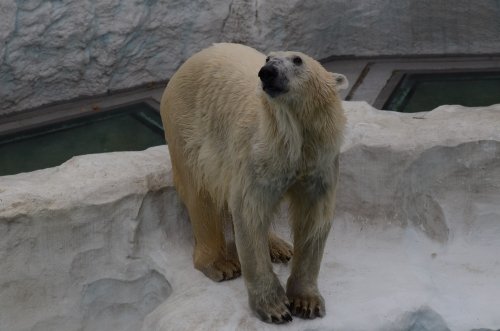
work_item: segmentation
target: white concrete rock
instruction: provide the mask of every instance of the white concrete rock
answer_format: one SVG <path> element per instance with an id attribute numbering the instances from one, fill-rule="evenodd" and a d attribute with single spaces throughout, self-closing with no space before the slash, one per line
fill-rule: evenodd
<path id="1" fill-rule="evenodd" d="M 115 153 L 77 157 L 58 167 L 14 176 L 0 177 L 0 330 L 64 331 L 117 330 L 137 331 L 141 327 L 142 319 L 171 294 L 172 288 L 168 280 L 170 262 L 162 261 L 161 266 L 156 266 L 149 255 L 142 258 L 141 249 L 146 235 L 153 228 L 159 232 L 146 236 L 157 244 L 166 245 L 168 237 L 164 232 L 177 223 L 176 195 L 169 178 L 167 148 L 163 146 L 146 152 L 128 153 Z"/>
<path id="2" fill-rule="evenodd" d="M 1 0 L 0 8 L 0 114 L 7 113 L 85 95 L 103 94 L 109 90 L 120 89 L 169 78 L 183 61 L 197 51 L 215 42 L 227 41 L 242 42 L 263 51 L 290 49 L 302 51 L 320 59 L 334 55 L 356 55 L 475 54 L 499 53 L 500 45 L 499 5 L 493 0 L 467 1 L 402 0 L 398 1 L 376 0 L 333 1 L 263 0 L 137 0 L 64 0 L 60 1 L 24 0 Z"/>
<path id="3" fill-rule="evenodd" d="M 500 328 L 500 288 L 498 284 L 500 267 L 500 105 L 484 108 L 466 108 L 458 106 L 443 106 L 429 113 L 405 114 L 375 110 L 365 103 L 345 102 L 348 128 L 341 158 L 341 174 L 336 219 L 327 246 L 320 275 L 320 284 L 327 306 L 327 315 L 324 319 L 306 320 L 295 319 L 286 330 L 387 331 L 467 331 L 483 328 L 491 330 Z M 181 207 L 172 184 L 169 160 L 165 145 L 141 152 L 115 153 L 75 157 L 59 167 L 0 178 L 0 330 L 22 331 L 121 330 L 163 331 L 178 330 L 278 330 L 284 327 L 265 324 L 253 316 L 248 306 L 245 286 L 242 279 L 215 284 L 193 268 L 191 258 L 193 241 L 186 213 Z M 276 223 L 276 229 L 285 236 L 289 235 L 284 212 Z M 289 273 L 288 265 L 275 265 L 275 270 L 284 284 Z"/>

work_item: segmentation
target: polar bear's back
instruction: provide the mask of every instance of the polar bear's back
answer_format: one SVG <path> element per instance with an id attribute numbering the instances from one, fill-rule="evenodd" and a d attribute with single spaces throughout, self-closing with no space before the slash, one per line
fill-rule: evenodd
<path id="1" fill-rule="evenodd" d="M 234 106 L 248 98 L 254 98 L 260 83 L 257 75 L 260 68 L 264 65 L 265 59 L 264 55 L 249 47 L 237 44 L 221 43 L 205 49 L 189 58 L 179 69 L 170 80 L 164 95 L 165 101 L 180 99 L 184 102 L 188 103 L 191 109 L 205 108 L 213 106 L 215 111 L 221 111 L 221 106 L 228 105 Z"/>
<path id="2" fill-rule="evenodd" d="M 209 188 L 214 183 L 213 190 L 226 191 L 226 185 L 219 186 L 225 181 L 218 177 L 222 174 L 228 174 L 232 172 L 230 159 L 239 153 L 244 152 L 253 132 L 257 114 L 261 107 L 260 83 L 258 72 L 265 62 L 265 55 L 249 47 L 243 45 L 222 43 L 207 48 L 189 58 L 179 69 L 170 80 L 161 101 L 161 113 L 167 140 L 171 153 L 176 154 L 177 162 L 190 169 L 199 178 L 194 178 L 195 183 Z M 224 196 L 226 192 L 216 193 Z"/>
<path id="3" fill-rule="evenodd" d="M 169 82 L 162 99 L 161 112 L 168 125 L 173 124 L 186 126 L 201 125 L 209 130 L 214 128 L 208 126 L 207 120 L 218 121 L 217 125 L 224 125 L 228 118 L 242 113 L 255 110 L 259 103 L 258 90 L 260 83 L 258 76 L 258 72 L 265 62 L 266 56 L 249 47 L 237 44 L 221 43 L 205 49 L 189 58 L 174 75 Z M 197 120 L 203 121 L 198 124 Z M 196 128 L 197 132 L 201 128 Z"/>

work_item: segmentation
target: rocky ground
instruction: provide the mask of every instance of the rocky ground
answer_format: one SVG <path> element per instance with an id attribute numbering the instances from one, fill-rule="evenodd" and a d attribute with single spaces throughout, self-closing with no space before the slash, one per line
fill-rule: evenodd
<path id="1" fill-rule="evenodd" d="M 483 108 L 443 106 L 429 113 L 403 114 L 376 110 L 361 102 L 345 102 L 348 128 L 341 158 L 341 179 L 338 194 L 338 207 L 333 231 L 329 239 L 320 275 L 320 285 L 327 304 L 327 316 L 322 319 L 306 321 L 295 318 L 286 330 L 468 331 L 481 328 L 492 330 L 500 328 L 500 288 L 498 284 L 500 271 L 500 105 Z M 243 279 L 214 284 L 191 266 L 192 238 L 186 213 L 181 207 L 172 184 L 168 153 L 164 145 L 141 152 L 115 153 L 75 157 L 59 167 L 0 178 L 0 330 L 19 331 L 62 331 L 121 330 L 125 331 L 210 330 L 278 330 L 282 327 L 260 323 L 249 311 Z M 278 232 L 288 237 L 285 208 L 275 224 Z M 288 265 L 276 265 L 275 270 L 284 283 L 289 272 Z"/>

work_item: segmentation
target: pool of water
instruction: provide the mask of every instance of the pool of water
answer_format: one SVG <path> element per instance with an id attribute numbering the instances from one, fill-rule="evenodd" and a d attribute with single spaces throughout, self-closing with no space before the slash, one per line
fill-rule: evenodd
<path id="1" fill-rule="evenodd" d="M 408 113 L 422 112 L 432 110 L 441 105 L 459 105 L 471 107 L 486 106 L 500 103 L 500 72 L 468 72 L 464 73 L 409 73 L 405 74 L 383 108 L 384 109 Z"/>
<path id="2" fill-rule="evenodd" d="M 76 155 L 120 151 L 132 151 L 143 150 L 150 147 L 165 144 L 165 140 L 160 116 L 157 111 L 143 103 L 125 107 L 119 109 L 54 124 L 0 138 L 0 176 L 36 170 L 59 165 Z"/>

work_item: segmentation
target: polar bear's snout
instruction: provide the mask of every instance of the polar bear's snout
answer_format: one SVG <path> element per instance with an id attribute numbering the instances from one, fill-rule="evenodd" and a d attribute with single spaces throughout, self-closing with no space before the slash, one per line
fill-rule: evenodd
<path id="1" fill-rule="evenodd" d="M 268 62 L 259 71 L 258 75 L 261 80 L 263 89 L 269 96 L 274 97 L 281 94 L 288 92 L 287 85 L 287 80 L 285 76 L 281 74 L 279 68 L 276 64 L 272 62 Z"/>
<path id="2" fill-rule="evenodd" d="M 278 71 L 276 67 L 274 65 L 270 64 L 271 65 L 266 65 L 261 68 L 258 75 L 264 84 L 268 84 L 272 83 L 272 81 L 276 79 L 278 75 Z"/>

